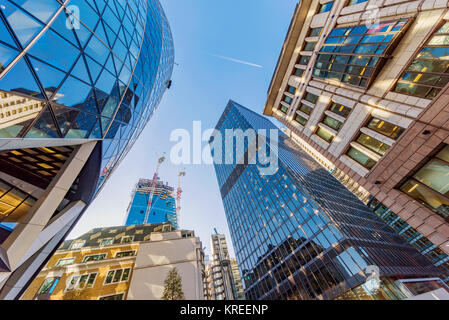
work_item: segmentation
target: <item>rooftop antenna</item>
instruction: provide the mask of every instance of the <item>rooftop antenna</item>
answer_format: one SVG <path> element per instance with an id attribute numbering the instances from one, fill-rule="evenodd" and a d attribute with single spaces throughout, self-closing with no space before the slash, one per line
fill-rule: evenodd
<path id="1" fill-rule="evenodd" d="M 151 185 L 151 191 L 147 204 L 144 221 L 143 220 L 144 224 L 147 224 L 148 222 L 149 215 L 152 204 L 152 200 L 154 195 L 157 183 L 158 177 L 158 172 L 161 165 L 165 160 L 165 151 L 162 156 L 163 157 L 159 157 L 158 161 Z M 155 154 L 157 155 L 156 151 Z"/>

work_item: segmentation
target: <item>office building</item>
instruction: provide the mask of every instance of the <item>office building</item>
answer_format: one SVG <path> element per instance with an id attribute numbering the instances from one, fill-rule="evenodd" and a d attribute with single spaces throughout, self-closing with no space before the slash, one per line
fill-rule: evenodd
<path id="1" fill-rule="evenodd" d="M 173 43 L 168 22 L 158 0 L 140 1 L 2 1 L 0 13 L 0 252 L 0 299 L 15 299 L 22 295 L 24 290 L 69 232 L 136 140 L 154 112 L 170 82 L 174 61 Z"/>
<path id="2" fill-rule="evenodd" d="M 244 288 L 243 285 L 242 280 L 238 266 L 237 261 L 235 258 L 231 258 L 231 267 L 233 280 L 234 296 L 234 300 L 245 300 Z"/>
<path id="3" fill-rule="evenodd" d="M 421 293 L 446 287 L 441 279 L 442 273 L 393 230 L 325 169 L 299 148 L 288 137 L 266 118 L 230 100 L 209 142 L 214 156 L 222 143 L 226 148 L 221 157 L 233 157 L 238 144 L 246 146 L 240 155 L 245 161 L 234 164 L 215 158 L 215 169 L 236 256 L 243 279 L 246 299 L 404 299 L 410 297 L 410 292 Z M 267 165 L 261 150 L 265 150 L 272 162 L 277 161 L 277 168 L 269 174 L 263 170 Z M 231 150 L 224 141 L 215 140 L 225 136 L 227 131 L 235 134 Z M 245 132 L 243 145 L 237 131 Z M 257 143 L 258 153 L 253 153 L 250 148 Z M 250 135 L 250 129 L 257 130 L 257 135 Z M 277 135 L 268 134 L 266 130 L 276 131 Z"/>
<path id="4" fill-rule="evenodd" d="M 133 191 L 131 201 L 127 211 L 126 225 L 131 225 L 153 223 L 171 223 L 175 228 L 178 228 L 177 222 L 176 201 L 174 194 L 174 188 L 163 182 L 155 175 L 154 180 L 146 179 L 140 179 Z M 148 201 L 151 196 L 152 200 Z"/>
<path id="5" fill-rule="evenodd" d="M 164 286 L 164 281 L 169 271 L 176 267 L 182 283 L 182 289 L 186 299 L 195 300 L 203 300 L 204 264 L 204 255 L 202 248 L 201 241 L 195 236 L 193 231 L 181 230 L 175 230 L 171 224 L 147 224 L 143 225 L 111 227 L 94 229 L 77 239 L 65 241 L 37 276 L 20 299 L 27 300 L 160 300 L 163 294 Z"/>
<path id="6" fill-rule="evenodd" d="M 385 1 L 307 0 L 298 2 L 269 88 L 267 101 L 263 113 L 276 118 L 291 131 L 291 135 L 320 162 L 332 166 L 340 181 L 353 190 L 367 203 L 371 197 L 393 212 L 445 254 L 449 254 L 449 218 L 448 175 L 449 169 L 448 72 L 447 59 L 449 28 L 449 15 L 446 1 Z"/>

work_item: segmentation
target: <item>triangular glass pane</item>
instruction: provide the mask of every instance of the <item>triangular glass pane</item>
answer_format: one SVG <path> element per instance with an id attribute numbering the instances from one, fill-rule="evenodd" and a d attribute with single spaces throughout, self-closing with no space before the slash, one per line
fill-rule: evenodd
<path id="1" fill-rule="evenodd" d="M 108 55 L 110 51 L 101 41 L 94 36 L 90 39 L 90 40 L 85 50 L 86 54 L 87 53 L 96 61 L 101 65 L 105 65 L 104 64 Z"/>
<path id="2" fill-rule="evenodd" d="M 8 91 L 13 91 L 33 96 L 42 95 L 41 91 L 30 71 L 23 57 L 14 66 L 0 81 L 0 89 Z"/>
<path id="3" fill-rule="evenodd" d="M 75 109 L 72 109 L 65 107 L 54 105 L 53 104 L 52 108 L 63 136 L 63 137 L 67 134 L 68 130 L 72 127 L 76 118 L 80 111 Z"/>
<path id="4" fill-rule="evenodd" d="M 2 19 L 0 19 L 0 40 L 16 48 L 16 44 L 8 30 L 4 24 Z"/>
<path id="5" fill-rule="evenodd" d="M 76 77 L 88 83 L 90 83 L 91 82 L 84 62 L 83 56 L 80 56 L 75 66 L 72 70 L 71 75 Z"/>
<path id="6" fill-rule="evenodd" d="M 11 63 L 18 54 L 18 52 L 8 47 L 3 45 L 0 42 L 0 73 Z"/>
<path id="7" fill-rule="evenodd" d="M 61 4 L 54 0 L 42 0 L 36 1 L 22 0 L 16 1 L 18 0 L 14 1 L 22 8 L 30 13 L 35 17 L 40 20 L 44 23 L 47 23 L 50 19 L 56 12 L 60 8 Z"/>
<path id="8" fill-rule="evenodd" d="M 103 24 L 101 23 L 99 23 L 96 28 L 95 31 L 95 35 L 106 44 L 109 45 L 108 39 L 104 31 Z"/>
<path id="9" fill-rule="evenodd" d="M 44 89 L 47 93 L 47 96 L 50 97 L 54 93 L 61 83 L 66 75 L 66 74 L 56 69 L 51 67 L 44 63 L 30 57 L 30 61 L 34 69 L 34 71 L 38 77 Z"/>
<path id="10" fill-rule="evenodd" d="M 115 95 L 110 95 L 110 96 L 101 113 L 102 116 L 107 117 L 113 117 L 116 110 L 119 102 L 119 98 Z"/>
<path id="11" fill-rule="evenodd" d="M 79 50 L 61 37 L 55 33 L 51 30 L 49 30 L 40 38 L 34 46 L 30 49 L 29 54 L 34 56 L 58 68 L 67 72 L 72 66 L 76 60 L 79 55 Z"/>
<path id="12" fill-rule="evenodd" d="M 109 71 L 114 75 L 116 74 L 115 71 L 115 69 L 113 59 L 113 54 L 111 53 L 105 65 L 105 68 Z"/>
<path id="13" fill-rule="evenodd" d="M 118 33 L 118 30 L 121 24 L 120 23 L 116 16 L 111 10 L 109 6 L 107 6 L 104 12 L 102 17 L 104 21 L 108 22 L 107 23 L 116 34 Z"/>
<path id="14" fill-rule="evenodd" d="M 69 15 L 64 9 L 58 16 L 51 26 L 51 29 L 56 32 L 77 47 L 79 47 L 78 41 L 76 40 L 75 35 L 73 28 L 68 28 L 68 20 Z"/>
<path id="15" fill-rule="evenodd" d="M 100 124 L 100 120 L 97 120 L 93 128 L 89 137 L 90 138 L 94 139 L 98 139 L 102 138 L 102 132 Z"/>
<path id="16" fill-rule="evenodd" d="M 92 87 L 80 81 L 75 78 L 69 76 L 65 81 L 52 100 L 59 104 L 64 105 L 75 108 L 80 109 L 83 104 Z"/>
<path id="17" fill-rule="evenodd" d="M 96 5 L 99 12 L 100 13 L 102 13 L 104 9 L 105 5 L 105 1 L 103 0 L 95 0 Z"/>
<path id="18" fill-rule="evenodd" d="M 95 123 L 97 119 L 97 117 L 93 115 L 82 112 L 80 112 L 69 130 L 66 135 L 65 138 L 88 138 L 92 129 L 92 128 Z"/>
<path id="19" fill-rule="evenodd" d="M 25 136 L 27 138 L 60 138 L 58 133 L 57 128 L 53 120 L 49 107 L 47 107 L 41 114 L 38 120 Z"/>
<path id="20" fill-rule="evenodd" d="M 87 63 L 92 79 L 93 82 L 95 83 L 102 69 L 102 67 L 88 56 L 85 56 L 86 58 Z"/>
<path id="21" fill-rule="evenodd" d="M 105 69 L 103 69 L 102 73 L 98 79 L 96 84 L 95 87 L 103 92 L 103 93 L 110 94 L 113 86 L 114 86 L 115 82 L 115 77 L 111 74 Z"/>
<path id="22" fill-rule="evenodd" d="M 94 114 L 98 114 L 99 112 L 97 108 L 97 101 L 94 94 L 94 90 L 92 89 L 85 101 L 84 105 L 82 107 L 82 111 Z"/>
<path id="23" fill-rule="evenodd" d="M 24 48 L 31 40 L 43 27 L 43 25 L 24 12 L 16 6 L 10 3 L 2 1 L 2 11 L 15 34 L 19 40 Z"/>
<path id="24" fill-rule="evenodd" d="M 114 121 L 109 129 L 105 138 L 110 139 L 116 138 L 117 137 L 117 133 L 120 127 L 120 123 L 116 121 Z M 110 119 L 108 118 L 103 118 L 102 116 L 102 124 L 105 123 L 109 124 Z M 106 131 L 107 126 L 106 126 L 103 125 Z"/>
<path id="25" fill-rule="evenodd" d="M 104 27 L 106 31 L 107 35 L 110 45 L 110 47 L 114 47 L 113 46 L 116 40 L 117 36 L 109 26 L 102 20 Z"/>
<path id="26" fill-rule="evenodd" d="M 89 40 L 93 35 L 93 33 L 86 28 L 83 24 L 79 24 L 79 28 L 75 29 L 75 31 L 80 42 L 82 48 L 84 48 Z"/>

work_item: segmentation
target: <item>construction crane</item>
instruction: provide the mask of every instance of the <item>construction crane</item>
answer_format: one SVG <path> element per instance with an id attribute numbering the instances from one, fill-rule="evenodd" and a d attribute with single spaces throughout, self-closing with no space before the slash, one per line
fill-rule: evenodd
<path id="1" fill-rule="evenodd" d="M 152 200 L 156 189 L 158 178 L 158 172 L 161 165 L 165 160 L 166 159 L 164 155 L 166 153 L 163 153 L 163 156 L 158 159 L 158 163 L 153 178 L 151 185 L 151 190 L 147 204 L 144 221 L 144 224 L 148 223 L 148 220 L 150 211 L 152 204 Z"/>
<path id="2" fill-rule="evenodd" d="M 186 175 L 185 168 L 184 171 L 180 171 L 178 174 L 178 184 L 176 202 L 177 221 L 178 228 L 180 224 L 180 215 L 181 205 L 180 207 L 181 195 L 182 191 L 181 186 L 181 178 Z"/>

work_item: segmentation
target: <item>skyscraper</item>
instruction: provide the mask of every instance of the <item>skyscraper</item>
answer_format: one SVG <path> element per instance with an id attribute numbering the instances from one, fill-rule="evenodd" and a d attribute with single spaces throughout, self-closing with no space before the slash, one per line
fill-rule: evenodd
<path id="1" fill-rule="evenodd" d="M 389 2 L 377 2 L 362 0 L 306 1 L 300 0 L 294 13 L 268 92 L 268 96 L 263 113 L 274 117 L 291 130 L 291 134 L 319 160 L 330 164 L 339 180 L 352 189 L 367 203 L 371 196 L 384 207 L 404 221 L 418 237 L 424 236 L 440 257 L 436 263 L 446 263 L 449 259 L 449 129 L 448 114 L 449 72 L 446 58 L 449 45 L 441 39 L 449 39 L 449 17 L 443 4 L 430 3 L 420 6 L 415 1 Z"/>
<path id="2" fill-rule="evenodd" d="M 178 228 L 176 206 L 176 200 L 174 196 L 174 188 L 165 183 L 157 178 L 157 180 L 153 186 L 153 180 L 145 179 L 140 179 L 133 191 L 132 198 L 128 210 L 125 225 L 133 225 L 151 223 L 171 223 L 176 228 Z M 150 196 L 152 196 L 152 202 L 149 201 Z M 147 221 L 145 221 L 145 217 L 147 217 Z"/>
<path id="3" fill-rule="evenodd" d="M 403 288 L 416 288 L 425 283 L 431 288 L 445 287 L 439 277 L 443 275 L 414 248 L 408 244 L 326 170 L 304 152 L 298 150 L 295 144 L 273 124 L 265 118 L 230 100 L 219 121 L 210 142 L 215 160 L 215 169 L 237 259 L 244 282 L 245 294 L 248 299 L 396 299 L 408 297 Z M 267 164 L 260 152 L 265 149 L 269 153 L 274 153 L 269 158 L 277 161 L 277 170 L 268 174 L 263 169 Z M 232 163 L 222 159 L 234 155 L 238 143 L 244 146 L 244 162 Z M 278 135 L 268 137 L 267 130 L 274 130 Z M 258 153 L 252 153 L 250 147 L 256 144 Z M 215 140 L 233 134 L 233 139 Z M 250 129 L 257 130 L 257 134 L 251 136 Z M 217 156 L 218 149 L 223 151 L 221 157 Z M 264 134 L 266 139 L 259 139 Z"/>
<path id="4" fill-rule="evenodd" d="M 167 19 L 158 0 L 140 1 L 84 1 L 2 1 L 0 13 L 0 287 L 0 299 L 13 299 L 19 297 L 26 286 L 69 232 L 119 163 L 127 153 L 153 114 L 170 82 L 174 61 L 173 41 Z"/>

